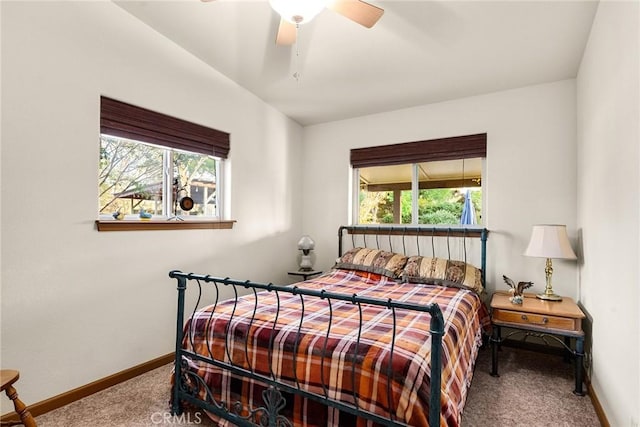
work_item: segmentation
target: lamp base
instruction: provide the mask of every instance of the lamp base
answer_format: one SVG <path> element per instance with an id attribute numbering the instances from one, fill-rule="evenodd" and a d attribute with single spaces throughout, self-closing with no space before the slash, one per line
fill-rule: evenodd
<path id="1" fill-rule="evenodd" d="M 301 257 L 299 266 L 299 270 L 302 271 L 312 271 L 313 269 L 313 265 L 311 260 L 311 256 L 307 253 L 310 251 L 303 251 L 303 255 Z"/>
<path id="2" fill-rule="evenodd" d="M 556 294 L 552 293 L 546 294 L 548 293 L 545 293 L 541 294 L 537 294 L 536 297 L 543 300 L 554 301 L 561 301 L 562 299 L 562 297 Z"/>

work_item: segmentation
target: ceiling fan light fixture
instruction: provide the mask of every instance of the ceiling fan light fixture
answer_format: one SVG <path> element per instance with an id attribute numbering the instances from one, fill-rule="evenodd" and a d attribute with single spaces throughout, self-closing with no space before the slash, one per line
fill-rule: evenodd
<path id="1" fill-rule="evenodd" d="M 309 22 L 327 6 L 328 0 L 269 0 L 271 7 L 285 20 L 293 24 L 303 24 Z"/>

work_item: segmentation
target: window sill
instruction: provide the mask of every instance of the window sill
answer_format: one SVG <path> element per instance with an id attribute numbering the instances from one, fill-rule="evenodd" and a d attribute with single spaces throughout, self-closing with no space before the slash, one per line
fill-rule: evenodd
<path id="1" fill-rule="evenodd" d="M 187 220 L 181 221 L 171 220 L 150 220 L 146 221 L 140 220 L 95 220 L 97 231 L 140 231 L 173 230 L 202 229 L 232 229 L 236 220 Z"/>

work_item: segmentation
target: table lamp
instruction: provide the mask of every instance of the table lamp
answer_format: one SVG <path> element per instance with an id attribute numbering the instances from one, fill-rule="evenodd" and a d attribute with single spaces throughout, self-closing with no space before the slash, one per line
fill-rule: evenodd
<path id="1" fill-rule="evenodd" d="M 553 271 L 552 263 L 552 259 L 576 259 L 576 255 L 571 247 L 567 234 L 565 225 L 557 225 L 545 224 L 543 225 L 534 225 L 529 244 L 524 254 L 525 256 L 546 258 L 546 265 L 545 269 L 546 281 L 546 287 L 544 293 L 536 295 L 540 299 L 552 301 L 561 301 L 563 298 L 553 292 L 551 280 Z"/>
<path id="2" fill-rule="evenodd" d="M 314 250 L 315 243 L 311 237 L 307 235 L 303 235 L 298 242 L 298 249 L 302 251 L 302 254 L 299 266 L 299 271 L 311 271 L 313 266 L 310 254 L 311 250 Z"/>

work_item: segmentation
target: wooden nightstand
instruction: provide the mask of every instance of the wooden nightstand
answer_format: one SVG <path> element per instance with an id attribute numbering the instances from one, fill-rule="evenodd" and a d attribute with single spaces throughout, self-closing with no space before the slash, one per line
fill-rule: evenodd
<path id="1" fill-rule="evenodd" d="M 502 343 L 501 326 L 516 329 L 503 339 L 516 334 L 523 334 L 542 338 L 551 337 L 561 344 L 575 358 L 575 387 L 574 394 L 584 396 L 583 385 L 584 333 L 582 329 L 582 320 L 586 316 L 571 298 L 563 297 L 562 301 L 546 301 L 536 298 L 534 294 L 526 294 L 522 305 L 512 304 L 509 300 L 510 292 L 495 292 L 491 301 L 493 333 L 490 339 L 492 348 L 492 361 L 491 376 L 498 376 L 498 347 Z M 571 347 L 571 338 L 575 338 L 575 348 Z M 562 341 L 559 337 L 565 337 Z"/>
<path id="2" fill-rule="evenodd" d="M 294 271 L 289 271 L 288 273 L 289 275 L 300 276 L 304 279 L 302 280 L 305 281 L 310 277 L 321 274 L 322 272 L 323 271 L 318 271 L 312 270 L 314 271 L 301 270 L 298 270 Z"/>

